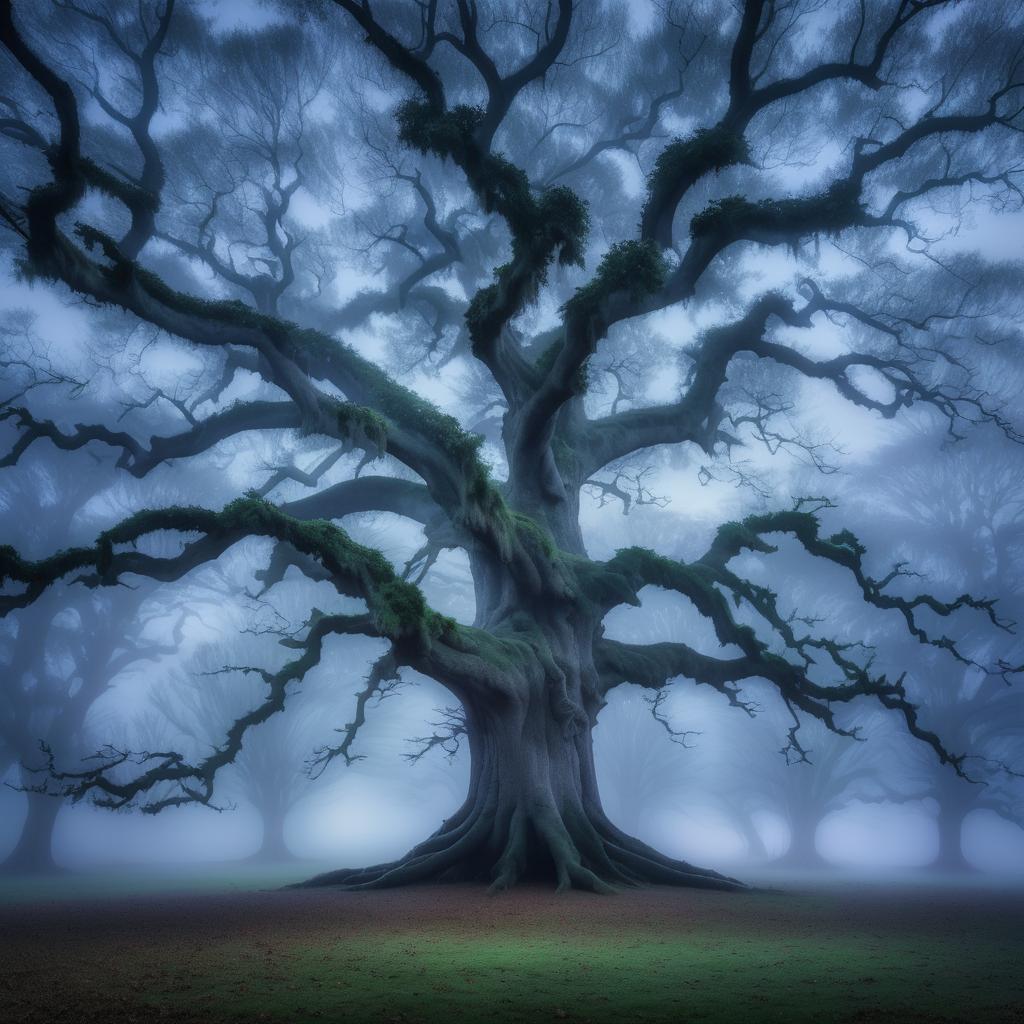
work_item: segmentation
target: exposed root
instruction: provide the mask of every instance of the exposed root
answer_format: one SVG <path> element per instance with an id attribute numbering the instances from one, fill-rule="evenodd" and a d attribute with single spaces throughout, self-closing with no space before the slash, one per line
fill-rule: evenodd
<path id="1" fill-rule="evenodd" d="M 554 880 L 558 891 L 577 889 L 600 893 L 612 893 L 623 887 L 650 884 L 687 886 L 725 890 L 745 889 L 743 884 L 735 879 L 670 858 L 615 828 L 602 814 L 588 815 L 579 807 L 560 814 L 552 805 L 528 808 L 520 803 L 512 808 L 500 807 L 493 791 L 479 798 L 400 860 L 371 867 L 333 871 L 312 878 L 294 887 L 332 886 L 354 891 L 390 887 L 422 882 L 489 881 L 492 893 L 510 888 L 522 879 L 538 877 L 538 868 Z"/>

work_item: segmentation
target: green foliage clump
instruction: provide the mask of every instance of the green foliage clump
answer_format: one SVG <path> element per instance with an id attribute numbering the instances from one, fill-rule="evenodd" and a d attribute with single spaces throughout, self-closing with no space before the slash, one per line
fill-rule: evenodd
<path id="1" fill-rule="evenodd" d="M 400 104 L 396 112 L 399 140 L 424 154 L 429 152 L 442 157 L 453 156 L 462 150 L 484 117 L 485 111 L 480 107 L 461 105 L 440 114 L 431 104 L 415 99 L 410 99 Z"/>
<path id="2" fill-rule="evenodd" d="M 371 605 L 377 626 L 386 636 L 395 637 L 419 632 L 423 627 L 428 611 L 424 597 L 419 588 L 412 583 L 395 578 L 377 587 L 372 596 Z"/>
<path id="3" fill-rule="evenodd" d="M 646 229 L 653 227 L 648 222 L 652 217 L 671 216 L 686 189 L 706 174 L 732 165 L 750 162 L 749 150 L 744 136 L 719 126 L 700 129 L 687 139 L 676 137 L 660 154 L 647 180 L 648 200 L 643 213 L 643 222 Z"/>
<path id="4" fill-rule="evenodd" d="M 546 234 L 556 248 L 560 265 L 584 266 L 584 247 L 590 224 L 588 204 L 569 188 L 557 185 L 544 191 L 537 204 L 538 229 Z"/>
<path id="5" fill-rule="evenodd" d="M 845 548 L 854 554 L 859 558 L 866 554 L 866 548 L 852 532 L 848 529 L 844 529 L 827 538 L 827 543 L 834 546 Z"/>
<path id="6" fill-rule="evenodd" d="M 602 259 L 592 280 L 578 290 L 565 306 L 567 312 L 578 315 L 587 315 L 596 311 L 599 305 L 609 294 L 624 290 L 634 302 L 655 292 L 663 285 L 667 272 L 666 263 L 657 244 L 650 240 L 630 240 L 614 244 Z"/>
<path id="7" fill-rule="evenodd" d="M 691 219 L 690 233 L 693 238 L 703 237 L 715 231 L 726 229 L 739 223 L 756 209 L 755 205 L 742 196 L 732 195 L 715 201 Z"/>
<path id="8" fill-rule="evenodd" d="M 535 207 L 531 193 L 528 178 L 524 171 L 500 154 L 487 154 L 480 163 L 470 162 L 466 169 L 471 183 L 481 199 L 485 212 L 500 212 L 507 217 L 514 233 L 519 236 L 527 233 L 535 221 Z"/>
<path id="9" fill-rule="evenodd" d="M 486 212 L 500 211 L 515 224 L 524 224 L 534 211 L 528 178 L 522 170 L 501 155 L 481 152 L 473 145 L 473 136 L 485 116 L 484 108 L 461 104 L 447 111 L 439 111 L 430 104 L 419 100 L 411 99 L 400 104 L 396 112 L 399 140 L 424 154 L 431 153 L 442 159 L 453 159 L 464 169 Z"/>
<path id="10" fill-rule="evenodd" d="M 747 522 L 729 521 L 718 528 L 711 550 L 712 555 L 718 555 L 729 559 L 744 549 L 765 553 L 774 552 L 775 548 L 765 542 Z"/>
<path id="11" fill-rule="evenodd" d="M 386 451 L 387 443 L 387 424 L 383 417 L 371 410 L 353 403 L 339 401 L 336 406 L 337 425 L 340 433 L 349 437 L 362 437 L 382 452 Z"/>
<path id="12" fill-rule="evenodd" d="M 664 149 L 658 157 L 648 179 L 648 189 L 652 194 L 660 188 L 669 186 L 674 183 L 689 180 L 712 170 L 716 171 L 735 164 L 750 163 L 750 153 L 744 136 L 719 126 L 699 129 L 695 134 L 685 139 L 677 137 Z"/>
<path id="13" fill-rule="evenodd" d="M 818 196 L 777 200 L 765 200 L 754 203 L 739 195 L 728 196 L 711 204 L 691 219 L 690 228 L 691 236 L 696 239 L 714 233 L 720 233 L 729 236 L 741 230 L 768 232 L 794 239 L 817 232 L 836 234 L 855 223 L 860 215 L 859 194 L 857 186 L 840 181 Z"/>
<path id="14" fill-rule="evenodd" d="M 477 290 L 467 308 L 465 319 L 472 349 L 478 350 L 493 336 L 495 324 L 500 318 L 499 308 L 501 292 L 499 281 L 498 280 Z M 507 265 L 495 269 L 496 278 L 507 272 Z"/>
<path id="15" fill-rule="evenodd" d="M 569 188 L 557 187 L 546 190 L 536 202 L 530 197 L 528 187 L 524 196 L 517 195 L 513 210 L 505 208 L 514 232 L 512 261 L 495 268 L 493 282 L 477 291 L 469 305 L 465 317 L 472 346 L 478 351 L 492 341 L 503 324 L 526 303 L 532 301 L 546 281 L 550 265 L 556 258 L 560 265 L 583 265 L 585 244 L 589 223 L 588 205 Z"/>

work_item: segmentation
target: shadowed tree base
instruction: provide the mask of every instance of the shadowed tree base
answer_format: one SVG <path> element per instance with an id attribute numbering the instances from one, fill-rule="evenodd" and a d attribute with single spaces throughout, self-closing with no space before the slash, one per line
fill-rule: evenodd
<path id="1" fill-rule="evenodd" d="M 468 795 L 461 808 L 430 837 L 396 862 L 369 867 L 328 872 L 302 883 L 309 886 L 341 886 L 352 889 L 376 888 L 431 881 L 489 881 L 492 890 L 506 889 L 523 880 L 552 880 L 560 891 L 571 888 L 597 892 L 613 892 L 616 886 L 667 884 L 731 889 L 742 888 L 742 883 L 668 857 L 626 834 L 610 822 L 601 807 L 593 765 L 591 727 L 569 728 L 551 712 L 548 692 L 541 686 L 532 698 L 509 702 L 502 713 L 487 705 L 467 706 L 466 728 L 472 767 Z"/>
<path id="2" fill-rule="evenodd" d="M 520 807 L 500 824 L 493 810 L 477 809 L 455 816 L 432 836 L 398 860 L 369 867 L 331 871 L 297 884 L 294 888 L 334 886 L 350 890 L 374 889 L 429 882 L 490 881 L 490 892 L 507 889 L 519 881 L 556 881 L 558 892 L 573 888 L 609 894 L 618 887 L 661 884 L 728 890 L 746 889 L 742 882 L 665 855 L 620 831 L 603 816 L 581 816 L 574 822 L 542 812 L 533 816 Z"/>

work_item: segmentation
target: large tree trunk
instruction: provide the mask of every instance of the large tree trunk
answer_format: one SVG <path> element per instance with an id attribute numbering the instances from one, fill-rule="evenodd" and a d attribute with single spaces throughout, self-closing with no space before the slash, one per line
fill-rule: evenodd
<path id="1" fill-rule="evenodd" d="M 271 801 L 261 809 L 263 829 L 260 848 L 248 859 L 269 864 L 286 863 L 294 860 L 295 856 L 288 846 L 285 839 L 285 822 L 288 809 Z"/>
<path id="2" fill-rule="evenodd" d="M 616 886 L 649 882 L 725 888 L 739 888 L 740 882 L 668 857 L 620 831 L 605 817 L 597 791 L 592 755 L 591 720 L 584 723 L 554 706 L 549 691 L 539 685 L 529 695 L 502 705 L 491 703 L 466 708 L 472 765 L 469 792 L 463 806 L 436 833 L 397 862 L 366 868 L 330 872 L 310 880 L 306 885 L 342 885 L 358 889 L 430 881 L 487 880 L 495 890 L 506 888 L 521 880 L 555 880 L 559 889 L 578 888 L 608 892 Z"/>
<path id="3" fill-rule="evenodd" d="M 326 873 L 303 884 L 367 888 L 428 881 L 488 880 L 493 889 L 505 889 L 521 880 L 553 880 L 559 889 L 576 888 L 602 892 L 624 885 L 656 883 L 734 889 L 742 883 L 664 855 L 615 827 L 604 813 L 597 790 L 591 734 L 603 701 L 593 660 L 593 641 L 600 631 L 601 614 L 590 605 L 589 596 L 568 587 L 558 559 L 545 543 L 542 534 L 519 548 L 516 569 L 490 555 L 471 554 L 477 601 L 477 623 L 495 635 L 512 638 L 505 678 L 486 687 L 453 688 L 465 711 L 471 759 L 470 789 L 462 808 L 435 833 L 396 863 Z M 542 492 L 544 476 L 533 463 L 527 472 L 510 474 L 510 487 L 522 515 L 546 526 L 559 549 L 585 556 L 575 499 L 554 503 Z"/>
<path id="4" fill-rule="evenodd" d="M 959 873 L 975 871 L 974 867 L 964 856 L 962 846 L 963 823 L 970 806 L 961 795 L 952 790 L 948 790 L 939 794 L 939 804 L 937 822 L 939 845 L 936 857 L 930 866 L 935 870 L 944 872 Z"/>
<path id="5" fill-rule="evenodd" d="M 28 812 L 17 844 L 4 863 L 4 870 L 31 873 L 48 873 L 58 869 L 52 853 L 52 842 L 55 823 L 62 805 L 60 800 L 38 794 L 28 793 Z"/>
<path id="6" fill-rule="evenodd" d="M 790 821 L 790 841 L 786 851 L 778 863 L 785 866 L 820 869 L 828 866 L 828 862 L 823 858 L 817 848 L 816 837 L 820 821 L 815 815 L 796 814 Z"/>

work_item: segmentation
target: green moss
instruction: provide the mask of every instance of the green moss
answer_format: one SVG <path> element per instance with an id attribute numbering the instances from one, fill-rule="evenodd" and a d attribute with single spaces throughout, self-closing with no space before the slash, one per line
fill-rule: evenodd
<path id="1" fill-rule="evenodd" d="M 683 188 L 690 182 L 708 172 L 720 170 L 726 167 L 750 162 L 749 148 L 743 135 L 716 126 L 701 129 L 688 138 L 676 137 L 659 155 L 648 178 L 648 190 L 652 198 Z"/>
<path id="2" fill-rule="evenodd" d="M 658 245 L 650 240 L 641 241 L 631 240 L 614 244 L 602 259 L 592 280 L 577 291 L 565 306 L 566 311 L 575 315 L 588 315 L 596 311 L 602 300 L 614 292 L 625 291 L 634 302 L 655 292 L 663 285 L 667 272 L 667 267 Z"/>
<path id="3" fill-rule="evenodd" d="M 379 586 L 372 595 L 371 606 L 377 626 L 386 635 L 394 638 L 418 635 L 424 630 L 428 614 L 428 610 L 423 594 L 415 584 L 395 578 Z"/>
<path id="4" fill-rule="evenodd" d="M 734 521 L 727 522 L 718 528 L 711 550 L 712 555 L 717 555 L 728 558 L 744 549 L 748 549 L 764 553 L 771 553 L 777 549 L 767 544 L 751 526 L 749 521 L 740 522 Z"/>
<path id="5" fill-rule="evenodd" d="M 583 267 L 585 242 L 589 225 L 588 205 L 568 188 L 557 187 L 546 190 L 536 203 L 529 194 L 528 186 L 525 194 L 521 194 L 516 186 L 514 209 L 507 207 L 501 210 L 509 218 L 513 233 L 512 261 L 495 268 L 493 282 L 477 291 L 466 312 L 466 323 L 474 351 L 478 352 L 493 341 L 504 324 L 536 298 L 538 291 L 546 282 L 550 266 L 556 259 L 560 265 L 574 264 Z"/>
<path id="6" fill-rule="evenodd" d="M 693 238 L 703 237 L 715 231 L 725 230 L 744 222 L 757 207 L 743 196 L 733 195 L 715 201 L 691 219 L 690 233 Z"/>
<path id="7" fill-rule="evenodd" d="M 729 237 L 748 231 L 772 233 L 795 238 L 818 232 L 836 234 L 855 223 L 860 215 L 859 194 L 857 187 L 841 181 L 818 196 L 777 200 L 765 200 L 755 203 L 739 195 L 728 196 L 711 204 L 691 220 L 690 233 L 693 238 L 701 238 L 713 233 Z"/>
<path id="8" fill-rule="evenodd" d="M 477 290 L 466 311 L 465 318 L 472 348 L 477 353 L 493 337 L 496 329 L 500 327 L 500 298 L 501 292 L 498 280 Z M 501 267 L 494 272 L 498 278 L 507 268 Z"/>
<path id="9" fill-rule="evenodd" d="M 584 251 L 589 222 L 587 204 L 570 189 L 561 185 L 547 189 L 535 200 L 526 173 L 502 155 L 490 153 L 478 146 L 473 138 L 486 113 L 480 108 L 463 105 L 444 112 L 421 100 L 407 100 L 396 111 L 399 140 L 422 152 L 453 160 L 463 169 L 485 212 L 498 212 L 508 221 L 513 237 L 512 261 L 495 269 L 493 282 L 477 291 L 466 312 L 467 327 L 474 350 L 480 352 L 494 340 L 503 325 L 533 299 L 545 282 L 551 263 L 583 265 Z"/>
<path id="10" fill-rule="evenodd" d="M 511 525 L 520 541 L 549 558 L 553 558 L 557 552 L 557 547 L 549 531 L 537 523 L 530 517 L 518 512 L 510 512 Z"/>
<path id="11" fill-rule="evenodd" d="M 465 105 L 459 105 L 449 111 L 440 114 L 428 103 L 415 99 L 409 99 L 399 105 L 396 111 L 399 140 L 424 154 L 431 152 L 443 157 L 450 156 L 464 148 L 485 115 L 484 108 Z"/>
<path id="12" fill-rule="evenodd" d="M 567 187 L 558 186 L 544 190 L 537 205 L 538 227 L 547 234 L 557 250 L 558 262 L 562 265 L 584 266 L 584 247 L 590 224 L 588 204 Z"/>
<path id="13" fill-rule="evenodd" d="M 662 153 L 656 162 L 655 173 L 673 173 L 677 175 L 689 168 L 700 168 L 704 170 L 720 170 L 726 167 L 750 162 L 750 152 L 744 135 L 719 126 L 700 129 L 687 139 L 676 138 Z"/>
<path id="14" fill-rule="evenodd" d="M 340 433 L 347 438 L 363 438 L 383 452 L 387 450 L 387 424 L 383 417 L 369 409 L 349 402 L 337 402 L 336 409 L 337 425 Z"/>
<path id="15" fill-rule="evenodd" d="M 575 589 L 578 600 L 602 609 L 622 605 L 639 606 L 636 581 L 618 566 L 614 568 L 596 563 L 585 557 L 567 556 L 566 561 L 571 568 L 575 579 Z"/>

